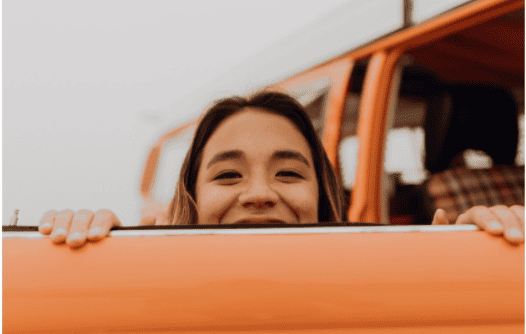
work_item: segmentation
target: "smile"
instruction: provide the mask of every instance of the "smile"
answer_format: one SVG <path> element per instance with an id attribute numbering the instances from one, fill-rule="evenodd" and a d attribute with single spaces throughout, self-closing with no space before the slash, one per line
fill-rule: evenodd
<path id="1" fill-rule="evenodd" d="M 285 222 L 280 220 L 274 219 L 263 219 L 260 218 L 256 219 L 247 219 L 241 220 L 236 222 L 236 224 L 286 224 Z"/>

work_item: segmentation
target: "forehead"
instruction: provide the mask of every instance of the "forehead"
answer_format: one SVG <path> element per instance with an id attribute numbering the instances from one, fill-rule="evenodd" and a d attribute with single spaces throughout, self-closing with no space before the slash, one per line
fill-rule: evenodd
<path id="1" fill-rule="evenodd" d="M 271 153 L 277 150 L 289 149 L 299 151 L 312 161 L 311 152 L 308 142 L 292 121 L 285 117 L 280 115 L 274 114 L 264 110 L 252 108 L 245 108 L 244 110 L 228 118 L 221 123 L 209 139 L 205 146 L 203 154 L 205 158 L 209 157 L 219 151 L 239 149 L 248 154 L 252 153 L 256 155 L 260 154 Z"/>

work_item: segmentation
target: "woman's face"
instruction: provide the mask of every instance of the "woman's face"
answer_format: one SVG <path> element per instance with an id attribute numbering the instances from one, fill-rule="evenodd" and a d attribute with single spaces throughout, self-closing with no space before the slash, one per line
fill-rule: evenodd
<path id="1" fill-rule="evenodd" d="M 196 198 L 199 224 L 267 223 L 278 222 L 290 224 L 307 223 L 315 223 L 318 219 L 318 183 L 310 148 L 307 141 L 291 121 L 284 117 L 253 108 L 246 109 L 226 119 L 216 130 L 205 145 L 196 183 Z"/>

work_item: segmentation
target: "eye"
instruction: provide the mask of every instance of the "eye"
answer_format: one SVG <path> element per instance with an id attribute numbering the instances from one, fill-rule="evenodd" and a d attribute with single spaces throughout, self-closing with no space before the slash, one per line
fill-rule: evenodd
<path id="1" fill-rule="evenodd" d="M 286 171 L 281 171 L 276 174 L 276 176 L 291 178 L 298 178 L 303 179 L 303 176 L 298 173 L 293 171 L 285 170 Z"/>
<path id="2" fill-rule="evenodd" d="M 242 175 L 236 172 L 232 171 L 228 171 L 220 174 L 213 179 L 216 180 L 229 180 L 242 177 Z"/>

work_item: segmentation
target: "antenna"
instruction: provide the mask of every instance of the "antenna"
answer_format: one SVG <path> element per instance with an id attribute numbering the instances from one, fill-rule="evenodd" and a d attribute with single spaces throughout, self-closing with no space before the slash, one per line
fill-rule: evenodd
<path id="1" fill-rule="evenodd" d="M 14 215 L 12 217 L 10 221 L 10 225 L 13 226 L 17 226 L 18 218 L 18 216 L 19 210 L 17 209 L 14 210 Z"/>

